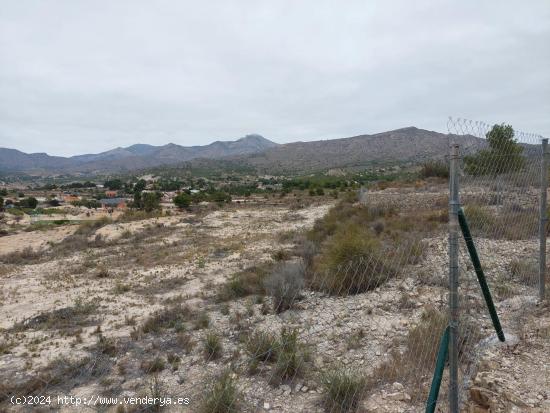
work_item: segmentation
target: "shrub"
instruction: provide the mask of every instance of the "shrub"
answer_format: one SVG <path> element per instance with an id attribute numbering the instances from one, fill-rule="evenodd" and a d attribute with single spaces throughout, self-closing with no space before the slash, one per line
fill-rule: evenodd
<path id="1" fill-rule="evenodd" d="M 395 258 L 403 264 L 416 264 L 420 262 L 424 256 L 426 248 L 426 244 L 414 234 L 409 234 L 411 235 L 407 235 L 401 240 L 398 243 L 397 253 L 400 255 Z"/>
<path id="2" fill-rule="evenodd" d="M 446 162 L 440 161 L 428 161 L 423 164 L 419 173 L 421 178 L 437 177 L 444 178 L 449 178 L 449 168 Z"/>
<path id="3" fill-rule="evenodd" d="M 240 397 L 238 390 L 229 370 L 226 370 L 212 382 L 206 392 L 200 408 L 200 413 L 237 413 L 239 410 L 237 402 Z"/>
<path id="4" fill-rule="evenodd" d="M 33 263 L 39 260 L 45 253 L 41 250 L 34 250 L 30 247 L 27 247 L 20 251 L 16 251 L 0 256 L 1 261 L 7 264 L 28 264 Z"/>
<path id="5" fill-rule="evenodd" d="M 314 259 L 319 250 L 317 245 L 313 242 L 309 240 L 303 240 L 303 242 L 299 245 L 298 250 L 298 255 L 301 256 L 304 266 L 304 270 L 306 274 L 310 274 L 313 270 L 314 263 Z"/>
<path id="6" fill-rule="evenodd" d="M 141 363 L 141 368 L 145 373 L 149 374 L 159 372 L 165 369 L 166 365 L 165 361 L 162 357 L 158 356 L 154 357 L 155 358 L 143 360 Z"/>
<path id="7" fill-rule="evenodd" d="M 108 355 L 112 357 L 116 356 L 118 351 L 117 345 L 114 339 L 105 337 L 101 332 L 98 336 L 98 339 L 96 343 L 95 348 L 100 354 L 104 354 Z"/>
<path id="8" fill-rule="evenodd" d="M 384 230 L 384 223 L 380 221 L 378 221 L 373 224 L 372 228 L 376 234 L 376 235 L 380 235 Z"/>
<path id="9" fill-rule="evenodd" d="M 266 332 L 258 331 L 249 335 L 245 348 L 252 360 L 260 362 L 273 361 L 276 359 L 277 338 L 271 334 Z"/>
<path id="10" fill-rule="evenodd" d="M 298 341 L 298 331 L 295 329 L 290 330 L 286 328 L 282 328 L 279 340 L 276 349 L 276 364 L 273 379 L 277 379 L 281 380 L 294 378 L 301 373 L 304 361 L 304 355 L 301 344 Z"/>
<path id="11" fill-rule="evenodd" d="M 327 410 L 331 412 L 338 412 L 342 413 L 355 412 L 364 393 L 366 385 L 366 379 L 359 374 L 354 372 L 343 370 L 337 370 L 327 373 L 323 378 L 323 382 L 325 390 L 325 405 Z"/>
<path id="12" fill-rule="evenodd" d="M 340 228 L 326 243 L 322 254 L 315 267 L 317 276 L 313 281 L 313 287 L 335 295 L 358 294 L 375 288 L 397 272 L 396 269 L 385 263 L 380 241 L 367 229 L 350 224 Z"/>
<path id="13" fill-rule="evenodd" d="M 211 360 L 219 358 L 222 355 L 223 347 L 220 336 L 214 331 L 210 331 L 205 335 L 204 346 L 204 354 L 207 360 Z"/>
<path id="14" fill-rule="evenodd" d="M 173 200 L 174 204 L 179 208 L 184 209 L 182 208 L 187 208 L 190 206 L 192 199 L 190 195 L 184 192 L 180 192 Z"/>
<path id="15" fill-rule="evenodd" d="M 187 306 L 176 305 L 156 311 L 144 321 L 141 327 L 141 331 L 146 334 L 151 332 L 156 333 L 167 328 L 177 328 L 191 317 L 192 313 L 191 309 Z"/>
<path id="16" fill-rule="evenodd" d="M 276 267 L 272 273 L 265 281 L 265 289 L 273 298 L 273 309 L 277 314 L 291 308 L 295 300 L 300 294 L 304 284 L 304 268 L 302 263 L 283 263 Z"/>
<path id="17" fill-rule="evenodd" d="M 29 329 L 33 329 L 37 330 L 42 329 L 68 329 L 84 325 L 88 325 L 92 323 L 88 318 L 97 307 L 97 304 L 91 301 L 84 304 L 80 298 L 75 300 L 74 306 L 69 307 L 65 307 L 50 311 L 41 313 L 29 319 L 27 319 L 19 323 L 15 323 L 13 327 L 14 331 L 23 331 Z"/>
<path id="18" fill-rule="evenodd" d="M 25 198 L 18 203 L 20 207 L 25 208 L 35 209 L 38 204 L 38 202 L 36 198 L 32 197 L 29 197 Z"/>
<path id="19" fill-rule="evenodd" d="M 447 313 L 432 307 L 428 307 L 424 311 L 418 323 L 411 328 L 405 340 L 405 350 L 401 352 L 395 348 L 391 353 L 390 359 L 375 369 L 368 383 L 369 387 L 373 387 L 379 384 L 391 383 L 397 380 L 403 383 L 408 383 L 412 389 L 417 389 L 412 395 L 414 400 L 424 400 L 427 395 L 427 388 L 422 384 L 431 378 L 441 338 L 448 323 Z M 461 356 L 461 362 L 466 365 L 468 361 L 466 355 L 474 353 L 471 347 L 480 337 L 479 327 L 470 323 L 467 319 L 461 319 L 459 323 L 459 352 Z"/>
<path id="20" fill-rule="evenodd" d="M 507 209 L 498 214 L 494 214 L 487 208 L 475 204 L 464 207 L 464 213 L 474 236 L 477 235 L 499 239 L 507 239 L 512 240 L 525 239 L 536 235 L 538 230 L 538 216 L 536 211 L 532 209 L 513 210 Z"/>
<path id="21" fill-rule="evenodd" d="M 533 260 L 517 259 L 513 259 L 510 263 L 510 272 L 511 276 L 528 285 L 533 284 L 538 278 L 538 274 L 539 270 L 537 262 Z"/>
<path id="22" fill-rule="evenodd" d="M 252 295 L 265 295 L 264 280 L 270 274 L 273 263 L 266 263 L 264 264 L 250 267 L 233 275 L 227 282 L 220 287 L 217 296 L 218 301 L 227 301 Z"/>
<path id="23" fill-rule="evenodd" d="M 165 407 L 163 400 L 167 397 L 167 393 L 165 383 L 159 378 L 158 374 L 154 374 L 152 378 L 148 383 L 148 393 L 149 399 L 154 403 L 147 405 L 146 411 L 158 412 L 162 411 Z"/>
<path id="24" fill-rule="evenodd" d="M 413 327 L 409 332 L 407 338 L 407 354 L 410 359 L 416 361 L 416 369 L 431 371 L 436 359 L 438 349 L 441 336 L 448 323 L 448 319 L 447 314 L 431 307 L 424 311 L 418 324 Z"/>
<path id="25" fill-rule="evenodd" d="M 203 311 L 202 312 L 198 314 L 197 318 L 195 319 L 194 326 L 197 330 L 206 328 L 208 327 L 210 323 L 210 319 L 207 312 Z"/>
<path id="26" fill-rule="evenodd" d="M 97 272 L 96 275 L 97 278 L 109 278 L 110 276 L 110 274 L 106 267 L 100 266 L 102 267 L 99 267 Z"/>
<path id="27" fill-rule="evenodd" d="M 486 233 L 492 230 L 495 226 L 495 217 L 488 211 L 483 207 L 479 205 L 474 204 L 464 207 L 464 214 L 471 230 L 473 231 L 477 230 L 483 233 Z"/>
<path id="28" fill-rule="evenodd" d="M 193 340 L 191 335 L 187 333 L 183 332 L 178 333 L 178 334 L 176 338 L 178 346 L 184 350 L 187 354 L 191 353 L 196 343 Z"/>
<path id="29" fill-rule="evenodd" d="M 282 261 L 290 259 L 290 253 L 286 250 L 282 249 L 278 249 L 280 250 L 275 251 L 272 255 L 273 260 L 278 261 Z"/>

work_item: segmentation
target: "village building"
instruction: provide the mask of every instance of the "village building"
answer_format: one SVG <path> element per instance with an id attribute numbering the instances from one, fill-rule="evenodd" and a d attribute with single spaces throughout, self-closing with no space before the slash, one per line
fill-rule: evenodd
<path id="1" fill-rule="evenodd" d="M 67 203 L 78 201 L 82 198 L 81 197 L 75 194 L 63 194 L 63 201 Z"/>
<path id="2" fill-rule="evenodd" d="M 124 198 L 104 198 L 98 201 L 103 209 L 125 209 L 127 205 L 126 206 L 127 200 Z"/>

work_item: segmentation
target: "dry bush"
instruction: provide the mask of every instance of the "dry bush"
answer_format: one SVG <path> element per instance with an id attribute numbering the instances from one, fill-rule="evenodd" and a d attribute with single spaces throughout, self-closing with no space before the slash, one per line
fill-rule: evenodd
<path id="1" fill-rule="evenodd" d="M 176 339 L 177 341 L 177 345 L 182 349 L 189 355 L 192 351 L 196 344 L 191 335 L 187 333 L 183 332 L 179 332 Z"/>
<path id="2" fill-rule="evenodd" d="M 61 386 L 66 389 L 86 384 L 92 380 L 96 380 L 109 374 L 113 367 L 113 363 L 106 354 L 93 353 L 88 356 L 80 359 L 70 359 L 63 357 L 59 357 L 53 360 L 47 365 L 31 375 L 20 380 L 4 381 L 0 384 L 0 403 L 7 401 L 12 396 L 26 396 L 43 394 L 48 390 Z"/>
<path id="3" fill-rule="evenodd" d="M 396 215 L 397 211 L 394 207 L 387 205 L 378 205 L 374 206 L 356 205 L 343 201 L 336 206 L 330 209 L 326 215 L 322 218 L 317 220 L 314 224 L 313 228 L 307 234 L 308 239 L 318 244 L 335 234 L 338 229 L 343 225 L 349 224 L 361 227 L 368 223 L 372 222 L 380 218 L 389 217 Z"/>
<path id="4" fill-rule="evenodd" d="M 423 313 L 418 323 L 410 329 L 408 334 L 404 341 L 405 351 L 398 350 L 400 344 L 396 343 L 390 355 L 390 359 L 381 365 L 373 372 L 368 381 L 368 387 L 372 388 L 397 381 L 409 385 L 411 389 L 416 389 L 413 395 L 413 401 L 425 400 L 427 396 L 429 381 L 433 373 L 441 339 L 448 324 L 448 315 L 444 312 L 429 306 Z M 474 354 L 473 347 L 480 339 L 479 326 L 471 321 L 464 318 L 459 321 L 459 353 L 465 355 Z M 460 356 L 462 363 L 469 363 L 468 357 Z"/>
<path id="5" fill-rule="evenodd" d="M 238 403 L 241 397 L 238 390 L 230 370 L 225 370 L 211 382 L 207 389 L 199 409 L 199 413 L 238 413 L 240 410 Z"/>
<path id="6" fill-rule="evenodd" d="M 291 257 L 291 255 L 289 251 L 284 249 L 278 249 L 280 250 L 276 250 L 272 255 L 272 259 L 276 261 L 282 261 L 289 260 Z"/>
<path id="7" fill-rule="evenodd" d="M 296 299 L 300 297 L 302 289 L 304 285 L 304 267 L 301 262 L 283 263 L 274 268 L 273 272 L 266 279 L 264 283 L 266 291 L 273 297 L 273 308 L 276 313 L 280 313 L 292 307 Z"/>
<path id="8" fill-rule="evenodd" d="M 332 370 L 323 376 L 323 384 L 325 389 L 324 402 L 326 410 L 331 412 L 342 413 L 351 413 L 356 411 L 365 392 L 367 382 L 366 378 L 359 373 L 341 369 L 336 370 Z"/>
<path id="9" fill-rule="evenodd" d="M 258 331 L 245 335 L 245 349 L 249 357 L 249 372 L 254 373 L 258 364 L 269 362 L 275 363 L 275 367 L 270 378 L 271 384 L 277 384 L 285 380 L 289 380 L 301 375 L 305 368 L 305 362 L 308 358 L 308 353 L 305 345 L 298 340 L 298 331 L 295 329 L 290 329 L 283 327 L 277 337 L 267 332 Z"/>
<path id="10" fill-rule="evenodd" d="M 80 224 L 78 228 L 75 232 L 76 235 L 84 235 L 88 236 L 95 232 L 98 229 L 112 222 L 111 218 L 103 217 L 97 220 L 93 220 L 85 221 Z"/>
<path id="11" fill-rule="evenodd" d="M 146 359 L 141 362 L 140 366 L 141 370 L 148 374 L 156 373 L 161 371 L 166 368 L 166 362 L 163 357 L 158 356 L 154 356 L 156 357 Z"/>
<path id="12" fill-rule="evenodd" d="M 536 260 L 520 259 L 516 258 L 510 261 L 509 267 L 511 276 L 515 279 L 527 285 L 532 285 L 538 281 L 539 273 L 539 268 L 538 264 Z"/>
<path id="13" fill-rule="evenodd" d="M 276 364 L 271 381 L 275 383 L 283 380 L 292 379 L 302 374 L 304 369 L 305 355 L 304 347 L 298 340 L 298 331 L 295 329 L 288 329 L 283 327 L 280 334 L 279 340 L 276 347 Z"/>
<path id="14" fill-rule="evenodd" d="M 497 213 L 484 206 L 477 204 L 472 204 L 464 207 L 464 213 L 469 226 L 474 236 L 478 235 L 489 238 L 514 240 L 525 239 L 536 236 L 538 232 L 538 212 L 532 209 L 519 209 L 509 208 Z"/>
<path id="15" fill-rule="evenodd" d="M 0 355 L 9 354 L 11 350 L 15 345 L 15 343 L 5 338 L 0 338 Z"/>
<path id="16" fill-rule="evenodd" d="M 139 329 L 143 334 L 153 333 L 157 333 L 164 329 L 168 329 L 173 328 L 177 330 L 184 328 L 184 323 L 193 317 L 194 313 L 188 306 L 175 305 L 156 311 L 147 318 L 140 327 Z"/>
<path id="17" fill-rule="evenodd" d="M 426 389 L 422 386 L 433 371 L 441 337 L 447 325 L 447 316 L 434 308 L 428 308 L 422 315 L 420 321 L 410 329 L 405 341 L 405 352 L 400 352 L 396 347 L 391 351 L 390 359 L 376 369 L 369 380 L 369 387 L 375 387 L 379 385 L 399 381 L 416 389 L 415 400 L 423 399 L 427 396 Z"/>
<path id="18" fill-rule="evenodd" d="M 273 335 L 269 333 L 261 331 L 257 331 L 247 336 L 245 349 L 252 361 L 263 362 L 270 361 L 274 361 L 276 357 L 277 338 Z"/>
<path id="19" fill-rule="evenodd" d="M 320 257 L 315 264 L 315 275 L 310 281 L 313 288 L 337 295 L 356 294 L 361 293 L 375 288 L 391 277 L 397 274 L 397 269 L 386 263 L 383 254 L 381 243 L 370 230 L 352 225 L 348 225 L 339 229 L 325 244 Z"/>
<path id="20" fill-rule="evenodd" d="M 15 251 L 11 253 L 0 256 L 0 261 L 6 264 L 13 264 L 17 265 L 30 264 L 37 262 L 42 258 L 44 254 L 44 250 L 34 250 L 30 247 L 27 247 L 20 251 Z"/>
<path id="21" fill-rule="evenodd" d="M 217 294 L 217 301 L 222 302 L 257 294 L 258 295 L 265 295 L 264 281 L 270 273 L 274 264 L 270 262 L 251 267 L 250 267 L 233 275 L 227 282 L 220 287 Z"/>
<path id="22" fill-rule="evenodd" d="M 96 278 L 104 279 L 105 278 L 109 278 L 110 276 L 108 269 L 103 266 L 100 266 L 97 270 L 96 274 Z"/>
<path id="23" fill-rule="evenodd" d="M 105 337 L 100 333 L 98 337 L 97 341 L 95 345 L 89 349 L 93 352 L 99 354 L 103 354 L 111 357 L 115 357 L 118 353 L 118 349 L 116 341 L 114 339 Z"/>
<path id="24" fill-rule="evenodd" d="M 197 330 L 203 329 L 208 327 L 210 323 L 210 318 L 207 312 L 203 311 L 198 314 L 197 314 L 195 319 L 193 322 L 194 328 Z"/>
<path id="25" fill-rule="evenodd" d="M 94 320 L 89 320 L 89 316 L 97 309 L 97 304 L 93 302 L 84 303 L 78 298 L 72 307 L 66 307 L 42 313 L 18 323 L 13 326 L 12 330 L 17 331 L 23 331 L 29 329 L 33 329 L 37 330 L 42 329 L 69 329 L 93 324 Z"/>
<path id="26" fill-rule="evenodd" d="M 342 202 L 324 217 L 316 222 L 307 237 L 313 246 L 308 248 L 308 254 L 303 254 L 306 265 L 306 276 L 311 288 L 339 295 L 361 293 L 377 287 L 390 278 L 398 274 L 401 267 L 410 264 L 417 264 L 423 259 L 426 246 L 422 239 L 425 234 L 438 230 L 443 221 L 422 211 L 409 211 L 405 214 L 399 212 L 395 207 L 384 204 L 374 205 L 351 204 Z"/>
<path id="27" fill-rule="evenodd" d="M 206 360 L 212 360 L 217 359 L 221 356 L 223 349 L 223 345 L 220 336 L 214 331 L 210 331 L 206 333 L 205 339 L 203 343 L 203 350 Z"/>
<path id="28" fill-rule="evenodd" d="M 449 178 L 449 167 L 447 163 L 443 161 L 428 161 L 423 163 L 421 169 L 419 173 L 420 177 L 425 178 L 433 177 L 444 178 Z"/>

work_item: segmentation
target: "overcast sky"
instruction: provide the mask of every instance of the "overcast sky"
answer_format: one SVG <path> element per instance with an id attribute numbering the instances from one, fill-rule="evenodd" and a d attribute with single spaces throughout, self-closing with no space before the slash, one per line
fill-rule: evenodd
<path id="1" fill-rule="evenodd" d="M 135 143 L 197 145 L 257 133 L 277 142 L 324 139 L 374 133 L 412 125 L 445 133 L 448 115 L 479 120 L 511 123 L 515 128 L 550 136 L 550 1 L 363 1 L 271 1 L 35 0 L 0 0 L 0 146 L 59 155 L 97 152 Z"/>

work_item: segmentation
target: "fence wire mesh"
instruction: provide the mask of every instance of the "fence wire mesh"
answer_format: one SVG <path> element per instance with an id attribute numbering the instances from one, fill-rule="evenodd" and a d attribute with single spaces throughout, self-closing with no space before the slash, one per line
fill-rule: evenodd
<path id="1" fill-rule="evenodd" d="M 372 406 L 394 404 L 409 411 L 423 411 L 431 381 L 440 340 L 448 322 L 446 313 L 447 269 L 446 227 L 447 209 L 446 180 L 439 180 L 426 187 L 388 188 L 384 190 L 368 192 L 361 202 L 351 199 L 337 204 L 300 242 L 299 258 L 293 262 L 277 265 L 262 282 L 267 295 L 262 304 L 255 304 L 256 311 L 265 313 L 263 317 L 243 316 L 238 325 L 219 331 L 225 348 L 238 351 L 231 367 L 240 394 L 230 401 L 245 411 L 268 406 L 284 412 L 299 411 L 340 412 L 355 411 L 361 402 Z M 214 412 L 226 400 L 212 400 Z M 441 398 L 447 397 L 444 386 L 441 391 Z M 241 311 L 254 307 L 248 302 Z M 241 287 L 232 285 L 233 292 Z"/>
<path id="2" fill-rule="evenodd" d="M 459 173 L 459 198 L 499 317 L 507 340 L 511 340 L 521 334 L 524 318 L 537 302 L 539 282 L 539 237 L 541 190 L 541 176 L 543 156 L 541 136 L 517 131 L 506 125 L 494 125 L 462 119 L 450 119 L 448 123 L 451 142 L 459 144 L 461 159 Z M 464 402 L 468 396 L 465 391 L 472 383 L 478 361 L 485 351 L 498 340 L 466 243 L 461 234 L 459 246 L 460 279 L 459 284 L 460 310 L 460 331 L 471 344 L 460 349 L 459 359 L 460 373 L 460 399 Z"/>

